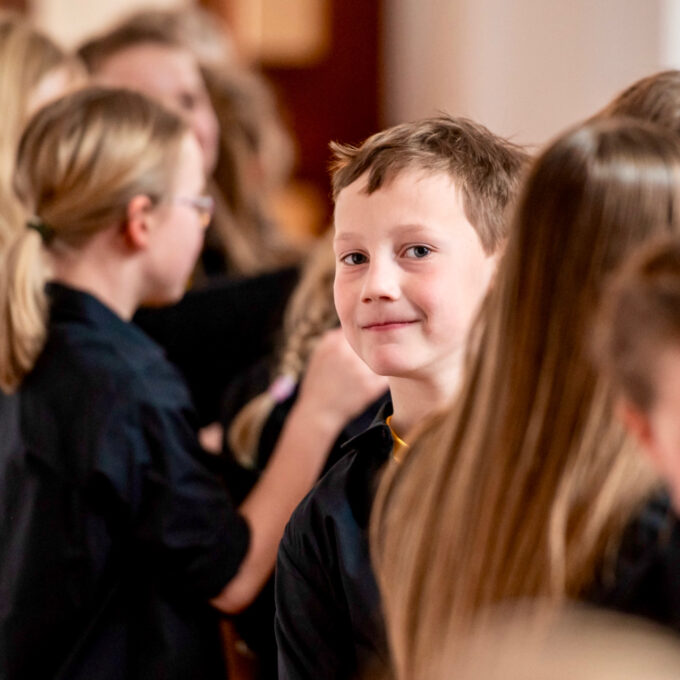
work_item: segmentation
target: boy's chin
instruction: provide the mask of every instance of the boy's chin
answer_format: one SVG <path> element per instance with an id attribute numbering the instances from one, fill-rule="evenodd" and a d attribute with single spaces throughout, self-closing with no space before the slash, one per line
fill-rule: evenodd
<path id="1" fill-rule="evenodd" d="M 368 359 L 364 358 L 364 361 L 373 372 L 378 375 L 389 378 L 393 377 L 396 378 L 408 377 L 413 375 L 415 368 L 412 363 L 402 358 L 385 356 L 373 356 Z"/>

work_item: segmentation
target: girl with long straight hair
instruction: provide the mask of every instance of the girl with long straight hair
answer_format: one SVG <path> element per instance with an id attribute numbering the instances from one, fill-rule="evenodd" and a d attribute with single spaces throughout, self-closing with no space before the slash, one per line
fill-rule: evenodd
<path id="1" fill-rule="evenodd" d="M 457 402 L 426 425 L 402 465 L 391 464 L 381 483 L 373 514 L 372 543 L 397 678 L 433 678 L 439 653 L 456 631 L 478 622 L 484 608 L 504 600 L 541 597 L 554 604 L 583 594 L 593 583 L 608 554 L 616 548 L 624 530 L 655 487 L 657 481 L 613 417 L 610 383 L 598 374 L 589 361 L 589 333 L 604 279 L 630 250 L 653 235 L 680 230 L 680 146 L 676 137 L 651 125 L 626 119 L 586 123 L 562 135 L 542 153 L 533 166 L 515 215 L 505 256 L 471 335 L 464 378 Z"/>

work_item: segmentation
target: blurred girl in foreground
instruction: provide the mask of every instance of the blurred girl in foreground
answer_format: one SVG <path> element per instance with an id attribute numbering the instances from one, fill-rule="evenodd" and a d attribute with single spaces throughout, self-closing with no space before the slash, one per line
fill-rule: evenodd
<path id="1" fill-rule="evenodd" d="M 401 466 L 393 464 L 383 479 L 374 510 L 372 540 L 397 678 L 428 678 L 451 636 L 477 622 L 486 606 L 520 597 L 540 597 L 555 605 L 571 597 L 581 597 L 591 589 L 626 528 L 655 488 L 655 478 L 612 415 L 611 384 L 592 367 L 588 356 L 589 333 L 604 279 L 632 248 L 655 235 L 680 229 L 680 146 L 675 136 L 642 122 L 613 120 L 585 124 L 558 138 L 535 162 L 518 207 L 504 259 L 472 333 L 462 390 L 456 404 L 427 424 Z"/>

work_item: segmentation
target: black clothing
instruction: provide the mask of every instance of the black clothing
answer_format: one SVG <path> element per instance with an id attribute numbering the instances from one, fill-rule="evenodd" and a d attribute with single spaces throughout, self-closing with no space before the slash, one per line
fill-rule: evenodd
<path id="1" fill-rule="evenodd" d="M 275 610 L 274 599 L 274 579 L 273 575 L 261 592 L 249 607 L 234 617 L 233 620 L 240 635 L 257 657 L 259 670 L 258 678 L 276 678 L 277 654 L 273 623 Z M 247 495 L 259 478 L 260 471 L 264 470 L 275 448 L 286 420 L 298 396 L 298 389 L 287 398 L 273 408 L 264 425 L 259 440 L 255 470 L 246 470 L 237 464 L 225 438 L 225 450 L 222 457 L 223 475 L 228 480 L 230 491 L 238 502 Z M 321 476 L 333 467 L 342 457 L 348 453 L 343 444 L 369 427 L 389 396 L 383 394 L 361 414 L 345 426 L 331 448 Z"/>
<path id="2" fill-rule="evenodd" d="M 626 531 L 614 568 L 611 573 L 605 571 L 586 598 L 594 604 L 626 613 L 647 618 L 680 632 L 680 521 L 672 511 L 668 498 L 664 495 L 651 500 Z"/>
<path id="3" fill-rule="evenodd" d="M 348 454 L 348 441 L 371 427 L 381 409 L 389 398 L 389 394 L 385 393 L 368 406 L 365 411 L 347 424 L 334 442 L 323 468 L 322 476 L 327 472 L 343 457 Z M 297 389 L 290 397 L 273 408 L 263 427 L 258 445 L 257 461 L 259 469 L 264 469 L 274 449 L 289 413 L 295 403 L 298 393 Z"/>
<path id="4" fill-rule="evenodd" d="M 297 508 L 288 525 L 279 549 L 276 582 L 276 634 L 279 651 L 279 676 L 282 680 L 310 678 L 346 679 L 368 670 L 366 677 L 381 677 L 370 671 L 381 665 L 387 667 L 388 657 L 379 593 L 369 559 L 367 528 L 380 470 L 391 454 L 393 444 L 388 425 L 378 424 L 346 444 L 352 450 L 317 485 Z M 582 597 L 592 604 L 647 618 L 680 632 L 680 519 L 673 514 L 666 496 L 651 500 L 631 522 L 625 534 L 612 569 L 604 568 L 597 583 Z"/>
<path id="5" fill-rule="evenodd" d="M 389 459 L 393 446 L 392 435 L 384 420 L 391 412 L 391 404 L 387 403 L 371 427 L 345 444 L 347 453 L 320 481 L 297 508 L 288 524 L 279 548 L 276 578 L 276 635 L 278 647 L 279 673 L 281 680 L 309 678 L 354 678 L 358 672 L 387 667 L 388 655 L 378 589 L 370 562 L 368 539 L 369 518 L 381 468 Z"/>
<path id="6" fill-rule="evenodd" d="M 20 402 L 21 445 L 1 462 L 0 514 L 9 520 L 0 526 L 0 674 L 1 678 L 53 678 L 61 668 L 61 678 L 224 678 L 224 667 L 215 611 L 207 603 L 234 575 L 247 550 L 249 534 L 245 521 L 237 514 L 223 487 L 197 459 L 196 420 L 186 388 L 176 370 L 166 361 L 160 348 L 135 326 L 123 321 L 91 295 L 53 284 L 47 345 L 17 395 Z"/>
<path id="7" fill-rule="evenodd" d="M 247 278 L 214 280 L 204 288 L 189 291 L 180 302 L 173 306 L 155 309 L 141 309 L 133 319 L 141 328 L 166 350 L 168 359 L 180 369 L 189 387 L 202 426 L 218 420 L 221 399 L 227 385 L 247 368 L 273 352 L 277 342 L 285 307 L 298 278 L 297 268 L 287 268 L 275 272 Z"/>

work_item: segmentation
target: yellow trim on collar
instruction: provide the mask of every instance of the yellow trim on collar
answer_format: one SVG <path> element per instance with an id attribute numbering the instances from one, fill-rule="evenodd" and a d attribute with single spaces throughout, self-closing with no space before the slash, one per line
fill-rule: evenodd
<path id="1" fill-rule="evenodd" d="M 408 443 L 401 439 L 391 426 L 392 414 L 386 418 L 386 423 L 390 429 L 390 431 L 394 440 L 394 444 L 392 452 L 392 456 L 397 462 L 401 462 L 404 453 L 409 447 Z"/>

